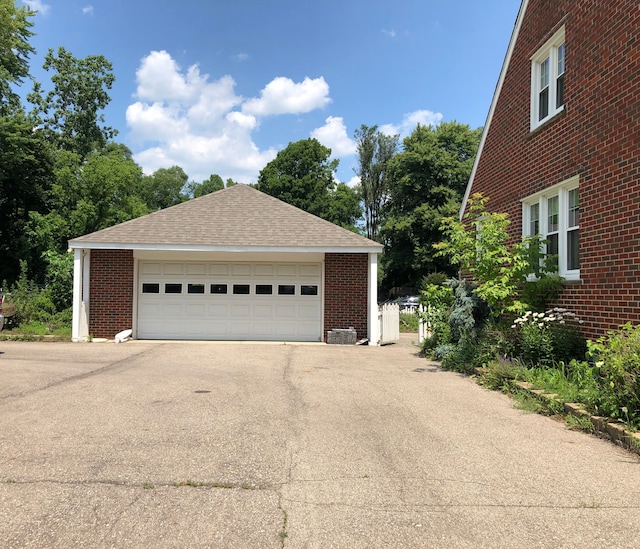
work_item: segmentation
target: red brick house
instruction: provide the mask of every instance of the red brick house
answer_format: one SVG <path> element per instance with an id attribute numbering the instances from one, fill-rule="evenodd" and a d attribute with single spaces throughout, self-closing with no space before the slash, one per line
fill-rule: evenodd
<path id="1" fill-rule="evenodd" d="M 523 0 L 491 105 L 461 211 L 463 216 L 470 195 L 479 192 L 490 199 L 488 206 L 492 211 L 509 212 L 513 239 L 538 233 L 548 240 L 548 253 L 558 254 L 559 272 L 566 280 L 558 303 L 576 312 L 584 320 L 585 336 L 593 338 L 628 321 L 640 323 L 640 5 L 637 0 Z"/>
<path id="2" fill-rule="evenodd" d="M 112 338 L 120 331 L 132 329 L 134 339 L 153 339 L 324 341 L 330 329 L 355 327 L 358 338 L 367 338 L 373 346 L 379 342 L 377 295 L 377 255 L 383 250 L 381 245 L 328 222 L 245 185 L 238 185 L 69 241 L 74 255 L 73 341 L 85 340 L 88 336 Z"/>

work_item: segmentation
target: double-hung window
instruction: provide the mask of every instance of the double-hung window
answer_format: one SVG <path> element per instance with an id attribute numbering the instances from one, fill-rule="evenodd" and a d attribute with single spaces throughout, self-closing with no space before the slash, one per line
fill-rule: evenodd
<path id="1" fill-rule="evenodd" d="M 532 236 L 539 235 L 546 243 L 545 254 L 556 262 L 558 274 L 567 279 L 578 280 L 580 275 L 579 210 L 579 176 L 572 178 L 523 200 L 523 236 Z"/>
<path id="2" fill-rule="evenodd" d="M 561 112 L 564 108 L 565 56 L 565 29 L 563 25 L 531 59 L 532 63 L 531 78 L 531 130 L 536 128 L 554 116 Z"/>

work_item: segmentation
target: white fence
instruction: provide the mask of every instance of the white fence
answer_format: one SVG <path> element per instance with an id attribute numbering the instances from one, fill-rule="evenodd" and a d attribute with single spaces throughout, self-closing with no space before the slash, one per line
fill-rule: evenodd
<path id="1" fill-rule="evenodd" d="M 382 345 L 397 341 L 400 339 L 399 330 L 399 317 L 400 309 L 398 303 L 386 303 L 379 305 L 378 310 L 380 345 Z"/>
<path id="2" fill-rule="evenodd" d="M 424 314 L 429 306 L 420 305 L 418 311 L 419 315 L 418 328 L 418 343 L 421 344 L 426 339 L 431 338 L 432 334 L 431 326 L 427 318 L 428 315 Z"/>

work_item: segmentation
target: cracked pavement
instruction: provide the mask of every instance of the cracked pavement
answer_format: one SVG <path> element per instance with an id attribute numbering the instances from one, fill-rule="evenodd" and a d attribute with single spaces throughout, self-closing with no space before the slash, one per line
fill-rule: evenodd
<path id="1" fill-rule="evenodd" d="M 213 547 L 217 548 L 538 547 L 632 547 L 640 545 L 640 463 L 637 457 L 601 439 L 568 430 L 562 422 L 517 411 L 506 396 L 479 388 L 472 379 L 441 370 L 418 356 L 407 335 L 399 344 L 378 348 L 348 346 L 150 342 L 76 344 L 0 342 L 0 538 L 2 547 Z"/>

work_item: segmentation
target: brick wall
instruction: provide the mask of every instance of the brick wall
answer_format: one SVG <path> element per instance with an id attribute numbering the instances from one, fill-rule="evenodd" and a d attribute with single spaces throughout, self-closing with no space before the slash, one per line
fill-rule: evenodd
<path id="1" fill-rule="evenodd" d="M 521 199 L 578 174 L 580 178 L 580 284 L 568 283 L 558 303 L 576 311 L 585 322 L 585 335 L 594 337 L 627 321 L 640 322 L 640 130 L 640 11 L 636 0 L 530 0 L 479 162 L 472 190 L 490 197 L 489 209 L 510 213 L 514 240 L 522 234 Z M 540 128 L 530 133 L 531 56 L 563 25 L 566 32 L 565 111 Z"/>
<path id="2" fill-rule="evenodd" d="M 132 250 L 91 250 L 90 265 L 89 334 L 95 337 L 113 338 L 120 331 L 132 328 L 132 318 L 134 287 L 134 262 Z"/>
<path id="3" fill-rule="evenodd" d="M 324 337 L 326 342 L 327 333 L 330 329 L 355 327 L 358 339 L 367 337 L 368 331 L 368 286 L 369 264 L 368 254 L 350 254 L 329 253 L 325 254 L 325 293 L 324 316 Z"/>

